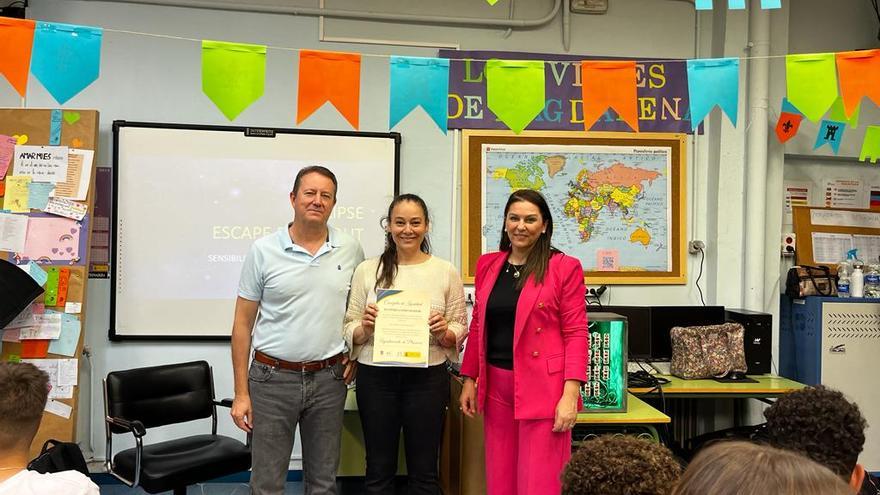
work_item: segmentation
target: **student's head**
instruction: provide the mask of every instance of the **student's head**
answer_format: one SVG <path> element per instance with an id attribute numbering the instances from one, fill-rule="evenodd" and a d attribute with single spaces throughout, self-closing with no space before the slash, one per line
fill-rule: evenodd
<path id="1" fill-rule="evenodd" d="M 553 229 L 552 215 L 545 199 L 539 192 L 529 189 L 522 189 L 514 192 L 510 195 L 504 209 L 504 221 L 499 244 L 499 251 L 510 251 L 528 254 L 522 274 L 526 275 L 518 280 L 518 286 L 522 287 L 529 275 L 534 275 L 536 283 L 542 282 L 553 251 L 551 244 Z"/>
<path id="2" fill-rule="evenodd" d="M 290 195 L 290 200 L 295 212 L 294 220 L 309 223 L 326 223 L 336 202 L 337 180 L 333 172 L 322 166 L 315 165 L 302 168 L 297 174 Z"/>
<path id="3" fill-rule="evenodd" d="M 48 377 L 46 373 L 29 363 L 20 363 L 0 362 L 0 452 L 19 451 L 27 451 L 38 429 L 47 400 L 48 392 Z"/>
<path id="4" fill-rule="evenodd" d="M 430 243 L 428 238 L 429 220 L 429 213 L 427 205 L 422 198 L 414 194 L 401 194 L 394 198 L 388 208 L 387 216 L 383 219 L 386 233 L 385 249 L 380 258 L 380 263 L 377 269 L 377 288 L 387 288 L 393 283 L 397 270 L 398 257 L 401 252 L 410 253 L 419 251 L 430 254 Z"/>
<path id="5" fill-rule="evenodd" d="M 671 495 L 748 495 L 755 494 L 780 495 L 850 495 L 849 487 L 829 469 L 799 454 L 765 445 L 754 444 L 746 442 L 718 442 L 700 451 L 687 468 Z"/>
<path id="6" fill-rule="evenodd" d="M 609 435 L 584 442 L 572 456 L 562 475 L 562 495 L 667 495 L 681 474 L 681 466 L 666 447 L 652 441 L 629 436 L 613 436 Z"/>
<path id="7" fill-rule="evenodd" d="M 819 385 L 788 393 L 781 397 L 764 412 L 767 422 L 766 433 L 770 444 L 779 448 L 798 452 L 827 467 L 846 481 L 860 484 L 863 471 L 856 469 L 858 457 L 864 447 L 866 422 L 857 405 L 847 400 L 841 392 Z M 858 480 L 852 480 L 853 475 L 857 473 Z"/>

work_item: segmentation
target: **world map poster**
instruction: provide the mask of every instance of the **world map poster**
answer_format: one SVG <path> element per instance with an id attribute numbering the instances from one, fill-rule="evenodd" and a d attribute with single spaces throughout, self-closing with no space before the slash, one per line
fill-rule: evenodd
<path id="1" fill-rule="evenodd" d="M 525 188 L 540 191 L 548 202 L 554 222 L 553 245 L 568 254 L 580 259 L 585 271 L 611 271 L 670 272 L 672 267 L 671 206 L 671 149 L 667 147 L 484 144 L 482 148 L 483 160 L 483 252 L 497 249 L 502 229 L 504 205 L 511 192 Z"/>

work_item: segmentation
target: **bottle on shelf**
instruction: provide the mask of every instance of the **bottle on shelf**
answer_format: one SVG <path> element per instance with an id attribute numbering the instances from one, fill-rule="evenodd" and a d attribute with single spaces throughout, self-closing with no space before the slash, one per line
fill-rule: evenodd
<path id="1" fill-rule="evenodd" d="M 841 298 L 848 298 L 852 295 L 850 294 L 851 282 L 850 275 L 852 267 L 848 260 L 845 260 L 838 264 L 837 277 L 837 295 Z"/>
<path id="2" fill-rule="evenodd" d="M 850 274 L 850 292 L 852 297 L 857 298 L 864 297 L 864 283 L 863 262 L 857 258 L 857 250 L 853 249 L 848 252 L 849 261 L 852 266 L 852 270 Z"/>
<path id="3" fill-rule="evenodd" d="M 864 297 L 869 298 L 880 298 L 880 265 L 876 264 L 868 264 L 864 277 Z"/>

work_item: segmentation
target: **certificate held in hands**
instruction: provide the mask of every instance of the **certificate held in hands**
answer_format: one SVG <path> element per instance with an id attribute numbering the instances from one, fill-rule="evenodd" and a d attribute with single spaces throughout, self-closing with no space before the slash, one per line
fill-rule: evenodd
<path id="1" fill-rule="evenodd" d="M 430 317 L 431 303 L 429 294 L 423 292 L 386 289 L 377 289 L 378 314 L 375 323 L 373 339 L 373 363 L 377 365 L 392 366 L 428 367 L 430 335 L 428 322 Z"/>

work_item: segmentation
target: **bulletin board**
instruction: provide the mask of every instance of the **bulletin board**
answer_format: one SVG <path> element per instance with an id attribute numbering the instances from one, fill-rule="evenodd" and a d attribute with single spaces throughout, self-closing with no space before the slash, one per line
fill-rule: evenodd
<path id="1" fill-rule="evenodd" d="M 824 265 L 836 270 L 838 261 L 843 260 L 846 253 L 840 251 L 858 248 L 858 256 L 863 262 L 875 264 L 880 262 L 880 211 L 865 209 L 851 209 L 801 206 L 793 206 L 793 225 L 796 237 L 796 263 L 804 265 Z"/>
<path id="2" fill-rule="evenodd" d="M 69 383 L 75 367 L 75 385 L 52 387 L 59 396 L 51 398 L 32 447 L 32 455 L 36 456 L 45 440 L 52 438 L 64 441 L 73 441 L 76 435 L 79 364 L 84 339 L 86 304 L 86 285 L 88 274 L 91 228 L 90 224 L 95 198 L 95 158 L 98 142 L 98 112 L 94 110 L 0 109 L 0 136 L 14 136 L 17 145 L 67 147 L 76 151 L 70 153 L 69 159 L 82 150 L 92 150 L 91 160 L 85 159 L 75 169 L 68 160 L 67 183 L 76 183 L 84 199 L 75 202 L 78 209 L 85 207 L 85 216 L 79 220 L 45 212 L 29 203 L 26 212 L 12 213 L 28 217 L 28 231 L 24 252 L 0 252 L 2 258 L 21 265 L 32 261 L 51 276 L 46 286 L 53 283 L 54 275 L 61 277 L 57 290 L 47 291 L 35 301 L 40 309 L 61 314 L 62 330 L 59 339 L 49 340 L 47 348 L 43 342 L 8 341 L 22 335 L 17 329 L 10 330 L 16 337 L 5 331 L 0 359 L 15 361 L 32 358 L 38 366 L 59 365 L 59 373 L 69 371 L 64 383 Z M 10 189 L 6 187 L 10 176 L 18 176 L 14 155 L 1 187 L 4 202 L 10 195 Z M 73 179 L 74 169 L 80 174 Z M 55 194 L 59 191 L 56 183 Z"/>
<path id="3" fill-rule="evenodd" d="M 509 131 L 467 130 L 462 133 L 462 275 L 466 282 L 473 282 L 477 259 L 482 253 L 497 250 L 506 199 L 515 189 L 537 189 L 547 200 L 553 220 L 552 245 L 581 260 L 587 284 L 686 284 L 685 241 L 686 218 L 685 199 L 686 158 L 683 134 L 540 131 L 526 131 L 517 135 Z"/>

